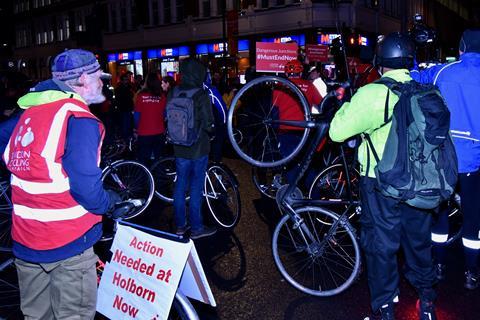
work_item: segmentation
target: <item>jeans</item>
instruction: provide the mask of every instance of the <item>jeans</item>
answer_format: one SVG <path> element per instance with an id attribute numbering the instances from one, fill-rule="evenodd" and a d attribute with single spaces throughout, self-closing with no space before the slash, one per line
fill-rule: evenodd
<path id="1" fill-rule="evenodd" d="M 192 231 L 197 231 L 203 228 L 202 215 L 201 208 L 202 210 L 203 193 L 205 177 L 208 163 L 208 156 L 204 156 L 197 159 L 175 158 L 176 164 L 177 179 L 174 192 L 174 208 L 176 227 L 182 227 L 186 225 L 186 219 L 185 200 L 187 188 L 190 190 L 189 213 L 189 218 Z"/>

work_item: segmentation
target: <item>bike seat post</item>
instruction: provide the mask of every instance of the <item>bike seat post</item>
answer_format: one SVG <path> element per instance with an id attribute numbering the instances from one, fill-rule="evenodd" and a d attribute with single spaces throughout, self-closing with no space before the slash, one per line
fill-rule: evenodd
<path id="1" fill-rule="evenodd" d="M 328 122 L 320 121 L 322 122 L 317 122 L 315 127 L 317 128 L 312 143 L 308 147 L 306 153 L 299 164 L 297 165 L 294 183 L 290 184 L 281 199 L 280 203 L 286 203 L 290 204 L 293 200 L 291 196 L 295 190 L 296 187 L 299 181 L 303 176 L 308 168 L 312 160 L 318 146 L 327 133 L 329 126 Z"/>

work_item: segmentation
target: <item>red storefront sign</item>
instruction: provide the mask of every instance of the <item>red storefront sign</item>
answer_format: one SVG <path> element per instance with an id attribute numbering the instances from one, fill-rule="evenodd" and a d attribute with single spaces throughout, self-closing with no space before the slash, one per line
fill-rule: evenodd
<path id="1" fill-rule="evenodd" d="M 305 48 L 306 50 L 306 55 L 310 62 L 327 62 L 328 60 L 329 47 L 325 45 L 324 45 L 307 44 Z"/>
<path id="2" fill-rule="evenodd" d="M 275 73 L 280 72 L 284 72 L 284 68 L 285 64 L 289 61 L 297 58 L 298 52 L 298 47 L 296 43 L 282 43 L 260 42 L 256 42 L 256 72 L 271 72 Z"/>

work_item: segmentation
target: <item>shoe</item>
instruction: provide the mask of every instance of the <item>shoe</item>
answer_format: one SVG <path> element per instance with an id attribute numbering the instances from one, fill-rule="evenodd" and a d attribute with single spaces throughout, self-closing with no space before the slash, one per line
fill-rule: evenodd
<path id="1" fill-rule="evenodd" d="M 179 236 L 184 236 L 186 232 L 190 230 L 190 226 L 186 225 L 185 226 L 179 227 L 177 227 L 175 234 Z"/>
<path id="2" fill-rule="evenodd" d="M 417 310 L 419 318 L 419 320 L 437 320 L 436 314 L 435 311 L 435 306 L 433 302 L 434 301 L 420 300 L 421 299 L 417 300 Z"/>
<path id="3" fill-rule="evenodd" d="M 394 309 L 394 303 L 390 303 L 383 306 L 375 313 L 371 315 L 364 318 L 364 320 L 395 320 Z"/>
<path id="4" fill-rule="evenodd" d="M 434 269 L 435 267 L 435 271 L 436 279 L 440 281 L 441 281 L 445 279 L 446 271 L 446 265 L 444 264 L 435 264 Z"/>
<path id="5" fill-rule="evenodd" d="M 473 271 L 471 270 L 467 270 L 465 273 L 465 280 L 464 287 L 467 289 L 472 290 L 476 289 L 479 285 L 478 280 L 478 272 Z"/>
<path id="6" fill-rule="evenodd" d="M 210 236 L 216 233 L 217 231 L 217 229 L 216 228 L 208 227 L 204 227 L 199 230 L 192 230 L 190 238 L 195 240 L 201 238 Z"/>

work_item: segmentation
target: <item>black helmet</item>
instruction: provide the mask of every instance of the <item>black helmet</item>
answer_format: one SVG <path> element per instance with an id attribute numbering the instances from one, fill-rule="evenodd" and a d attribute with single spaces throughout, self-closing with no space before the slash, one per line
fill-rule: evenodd
<path id="1" fill-rule="evenodd" d="M 397 32 L 389 34 L 380 41 L 377 45 L 374 63 L 381 66 L 396 69 L 405 68 L 409 69 L 413 67 L 415 51 L 415 45 L 409 36 Z"/>

